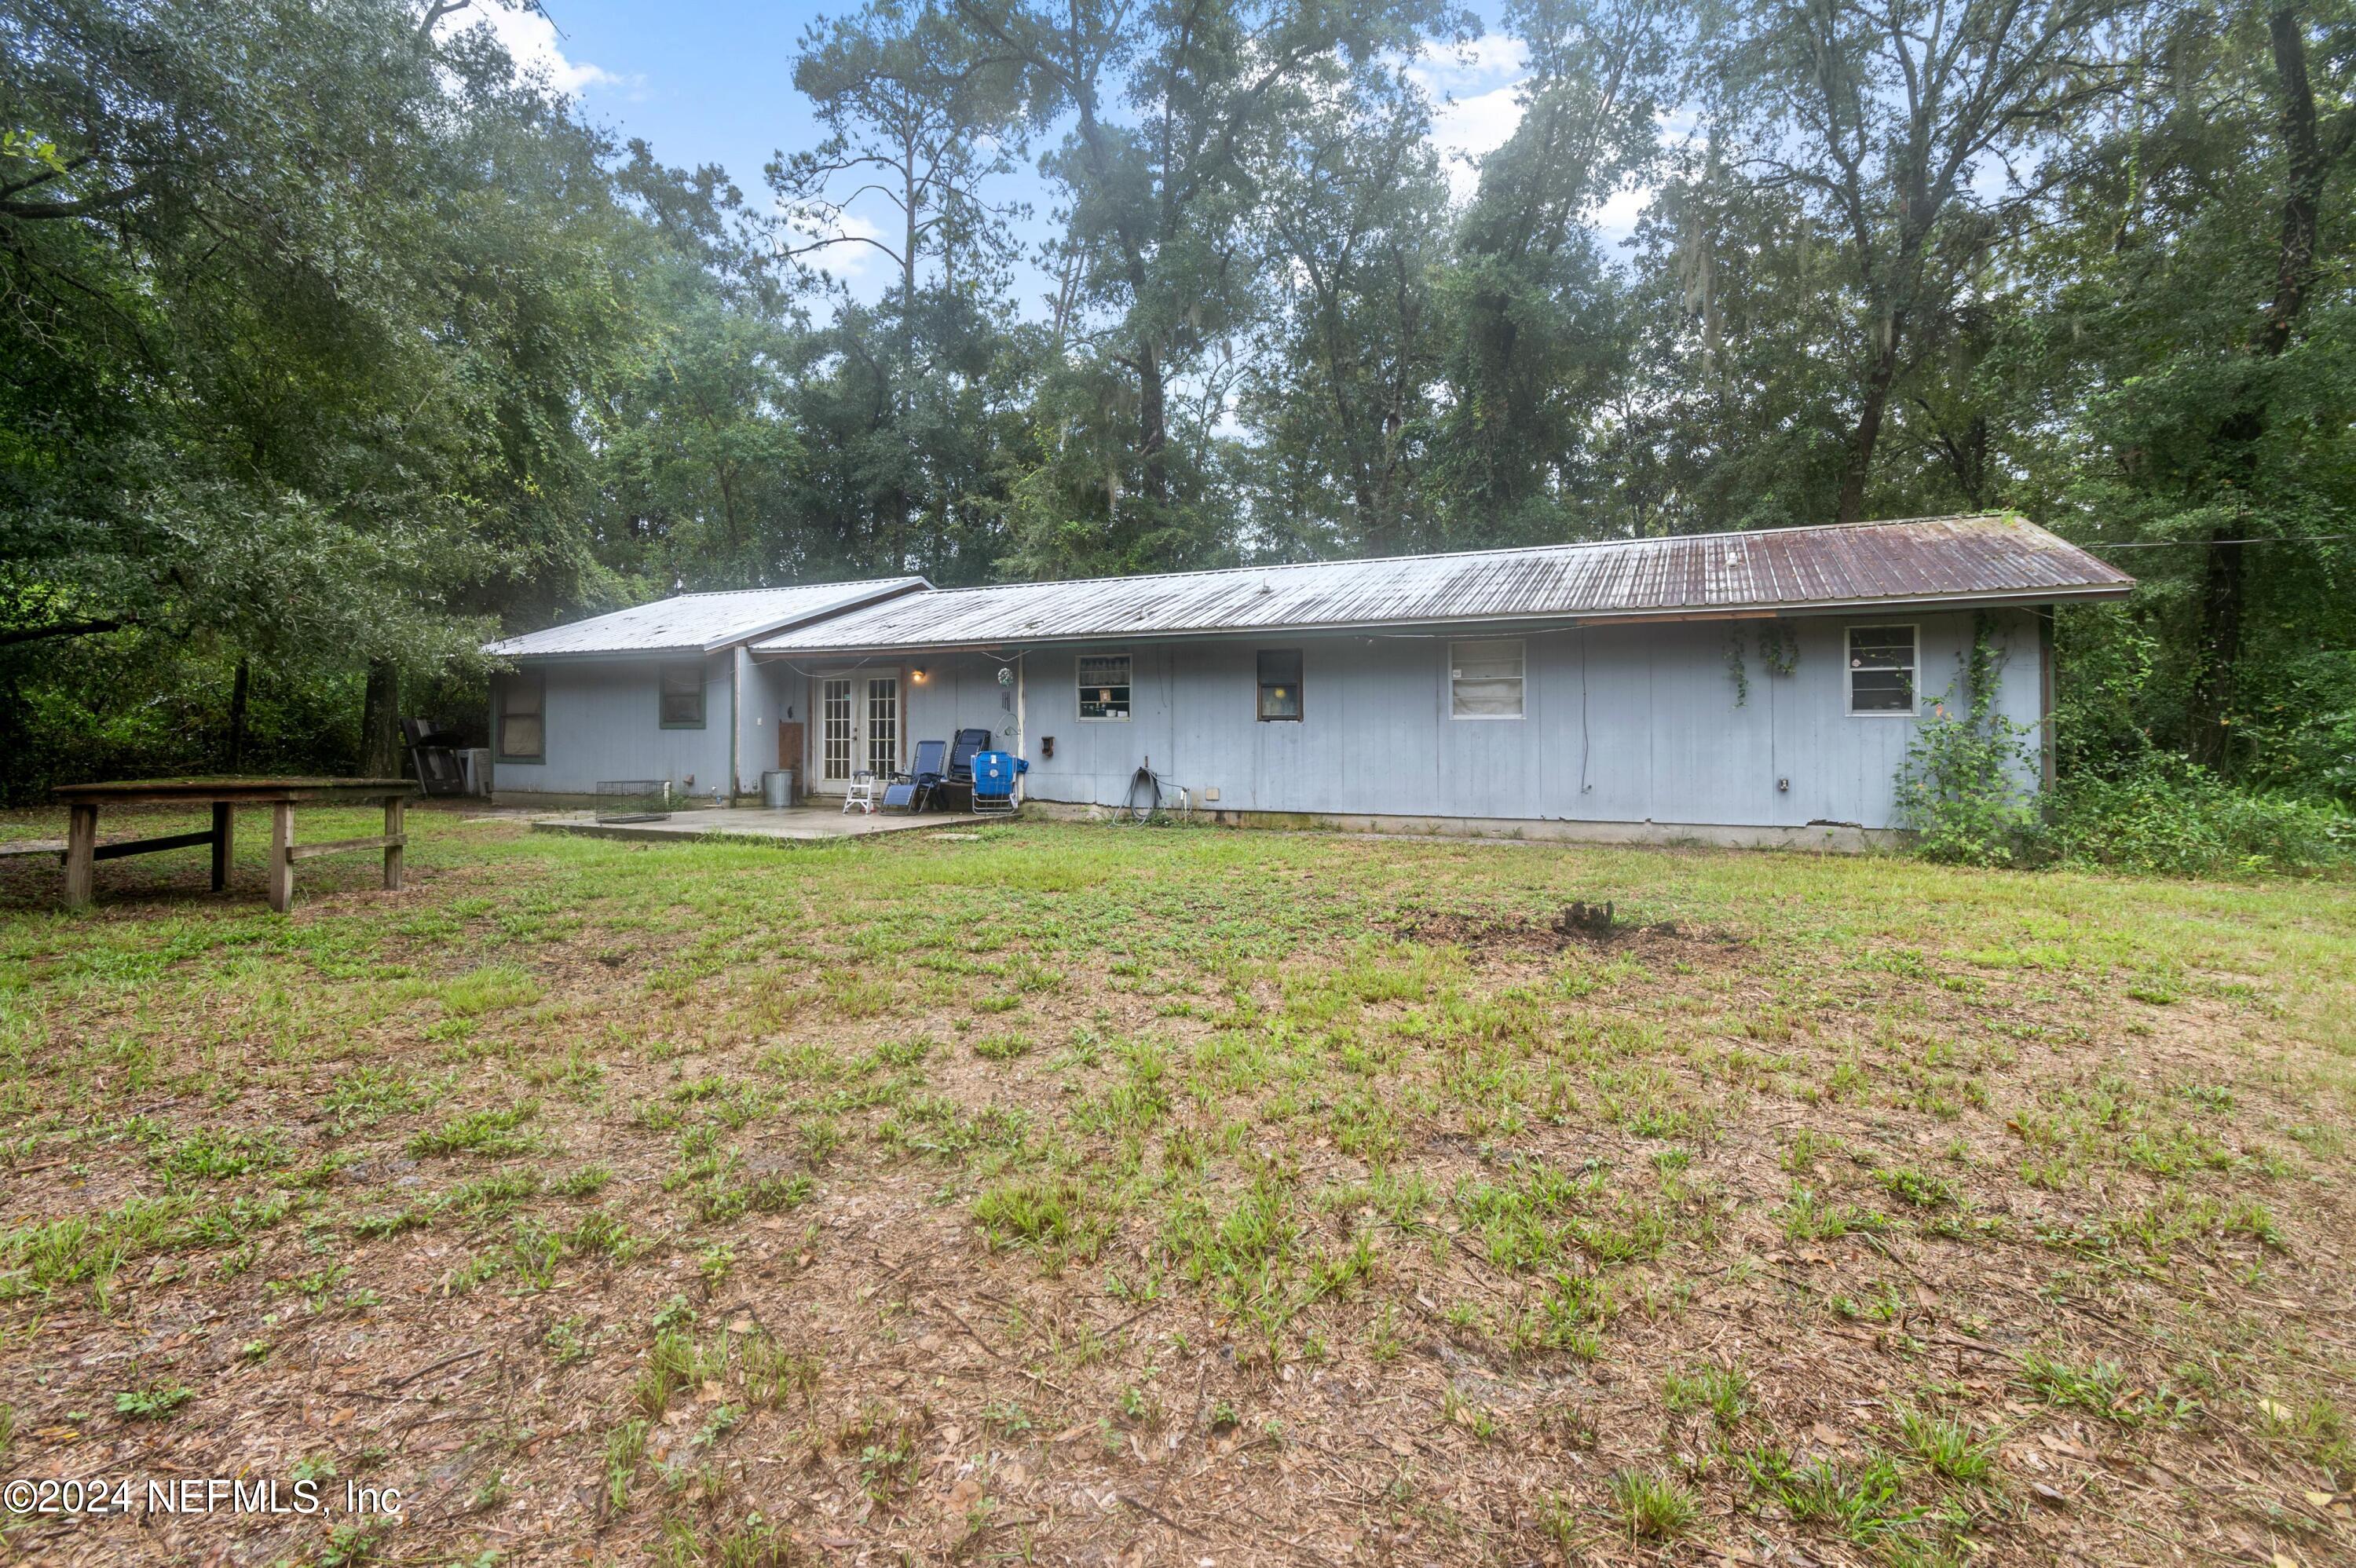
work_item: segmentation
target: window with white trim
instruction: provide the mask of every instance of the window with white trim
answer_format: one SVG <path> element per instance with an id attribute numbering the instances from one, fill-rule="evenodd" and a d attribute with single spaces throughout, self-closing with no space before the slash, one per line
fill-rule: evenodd
<path id="1" fill-rule="evenodd" d="M 1854 626 L 1847 629 L 1849 713 L 1861 716 L 1911 716 L 1917 712 L 1918 628 L 1912 624 Z"/>
<path id="2" fill-rule="evenodd" d="M 1131 689 L 1131 656 L 1123 655 L 1080 656 L 1076 662 L 1079 720 L 1125 721 L 1130 717 Z"/>
<path id="3" fill-rule="evenodd" d="M 1452 720 L 1521 720 L 1525 710 L 1525 645 L 1520 639 L 1451 642 L 1449 649 L 1451 714 Z"/>

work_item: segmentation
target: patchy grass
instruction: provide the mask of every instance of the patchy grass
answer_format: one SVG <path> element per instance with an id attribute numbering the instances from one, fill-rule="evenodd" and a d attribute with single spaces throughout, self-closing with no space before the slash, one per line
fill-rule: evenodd
<path id="1" fill-rule="evenodd" d="M 54 865 L 0 860 L 0 1449 L 15 1476 L 81 1474 L 105 1451 L 177 1474 L 330 1477 L 403 1490 L 404 1518 L 0 1524 L 12 1552 L 337 1562 L 942 1560 L 1680 1561 L 1791 1542 L 1819 1562 L 2335 1560 L 2355 1557 L 2356 1376 L 2343 1328 L 2356 1087 L 2356 890 L 2344 881 L 2211 884 L 1952 870 L 1895 860 L 1028 825 L 793 848 L 557 839 L 424 806 L 412 812 L 411 888 L 383 896 L 363 858 L 306 862 L 292 918 L 262 907 L 253 834 L 231 900 L 209 897 L 201 850 L 106 866 L 91 914 L 54 912 Z M 1603 941 L 1556 929 L 1569 901 L 1615 901 L 1631 929 Z"/>

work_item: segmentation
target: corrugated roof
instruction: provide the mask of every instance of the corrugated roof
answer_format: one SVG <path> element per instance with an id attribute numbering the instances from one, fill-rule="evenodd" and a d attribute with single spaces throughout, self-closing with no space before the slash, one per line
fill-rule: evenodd
<path id="1" fill-rule="evenodd" d="M 624 654 L 709 653 L 820 616 L 930 586 L 923 577 L 905 576 L 859 581 L 684 594 L 488 644 L 484 650 L 491 656 L 514 658 Z"/>
<path id="2" fill-rule="evenodd" d="M 1995 515 L 1590 542 L 1459 553 L 925 592 L 830 617 L 755 642 L 755 653 L 802 654 L 893 648 L 977 646 L 1259 631 L 1790 612 L 1893 603 L 2045 601 L 2120 595 L 2134 586 L 2128 576 L 2018 516 Z"/>

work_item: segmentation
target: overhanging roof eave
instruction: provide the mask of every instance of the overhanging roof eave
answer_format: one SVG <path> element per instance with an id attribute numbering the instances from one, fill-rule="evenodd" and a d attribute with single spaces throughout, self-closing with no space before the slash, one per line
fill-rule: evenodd
<path id="1" fill-rule="evenodd" d="M 1701 607 L 1399 619 L 1373 622 L 1317 622 L 1130 632 L 1108 629 L 1073 634 L 1026 634 L 997 637 L 913 641 L 902 639 L 747 650 L 757 663 L 884 653 L 956 653 L 1061 645 L 1153 644 L 1298 635 L 1435 635 L 1456 626 L 1486 630 L 1569 630 L 1585 626 L 1865 613 L 1885 611 L 1957 610 L 2121 598 L 2133 591 L 2133 581 L 1957 594 L 1750 603 Z M 822 625 L 830 616 L 815 617 L 809 624 Z"/>

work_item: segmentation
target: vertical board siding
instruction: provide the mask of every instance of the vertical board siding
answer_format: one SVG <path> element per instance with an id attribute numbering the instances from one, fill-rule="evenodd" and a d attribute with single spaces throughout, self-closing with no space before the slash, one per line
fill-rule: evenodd
<path id="1" fill-rule="evenodd" d="M 732 651 L 701 659 L 704 668 L 704 726 L 701 729 L 662 729 L 659 722 L 659 670 L 665 659 L 550 661 L 534 667 L 545 677 L 545 739 L 541 763 L 494 761 L 495 787 L 503 792 L 589 795 L 600 780 L 633 779 L 667 780 L 681 789 L 691 774 L 697 795 L 728 784 Z"/>
<path id="2" fill-rule="evenodd" d="M 1922 709 L 1957 691 L 1975 618 L 1965 613 L 1812 617 L 1785 623 L 1800 650 L 1793 676 L 1770 675 L 1759 652 L 1760 622 L 1697 622 L 1569 629 L 1525 635 L 1525 714 L 1519 720 L 1451 719 L 1447 635 L 1288 636 L 1045 648 L 1015 659 L 966 653 L 874 656 L 863 663 L 926 676 L 903 675 L 903 751 L 977 726 L 1031 761 L 1025 793 L 1047 802 L 1121 805 L 1141 763 L 1226 811 L 1771 827 L 1827 822 L 1894 827 L 1894 783 L 1919 720 L 1848 715 L 1845 632 L 1853 624 L 1919 625 Z M 695 779 L 699 795 L 728 781 L 732 651 L 706 660 L 706 726 L 698 731 L 659 728 L 659 660 L 548 662 L 546 762 L 495 764 L 500 789 L 586 795 L 601 778 Z M 808 675 L 786 661 L 745 662 L 735 735 L 740 786 L 749 792 L 776 760 L 776 728 L 789 707 L 814 747 L 820 732 Z M 2000 665 L 1997 710 L 2024 726 L 2040 720 L 2038 613 L 2008 610 L 1992 622 Z M 1080 721 L 1075 677 L 1078 654 L 1127 651 L 1133 660 L 1129 721 Z M 1257 720 L 1257 656 L 1262 646 L 1301 651 L 1303 718 L 1294 722 Z M 1730 627 L 1740 632 L 1751 694 L 1740 707 L 1726 657 Z M 1001 666 L 1019 671 L 1017 685 L 998 685 Z"/>
<path id="3" fill-rule="evenodd" d="M 1032 651 L 1020 663 L 1027 732 L 1012 737 L 1012 695 L 995 685 L 1001 659 L 968 654 L 926 656 L 929 680 L 910 689 L 910 740 L 947 739 L 958 728 L 983 724 L 1031 761 L 1025 793 L 1043 801 L 1119 806 L 1146 758 L 1168 784 L 1191 787 L 1199 809 L 1215 786 L 1218 810 L 1795 827 L 1817 821 L 1894 827 L 1894 783 L 1918 720 L 1847 713 L 1846 628 L 1851 624 L 1907 622 L 1921 626 L 1919 682 L 1924 710 L 1955 683 L 1973 633 L 1970 613 L 1821 618 L 1786 623 L 1799 646 L 1793 675 L 1770 675 L 1759 652 L 1760 622 L 1704 622 L 1547 632 L 1525 636 L 1525 715 L 1520 720 L 1450 718 L 1449 637 L 1346 635 L 1132 645 L 1132 711 L 1127 723 L 1078 720 L 1076 656 L 1125 649 L 1120 642 Z M 2038 719 L 2035 613 L 2008 611 L 1996 619 L 2000 712 L 2024 724 Z M 1302 720 L 1264 722 L 1257 719 L 1257 655 L 1262 645 L 1302 650 Z M 1740 628 L 1750 691 L 1740 707 L 1726 657 L 1729 626 Z"/>

